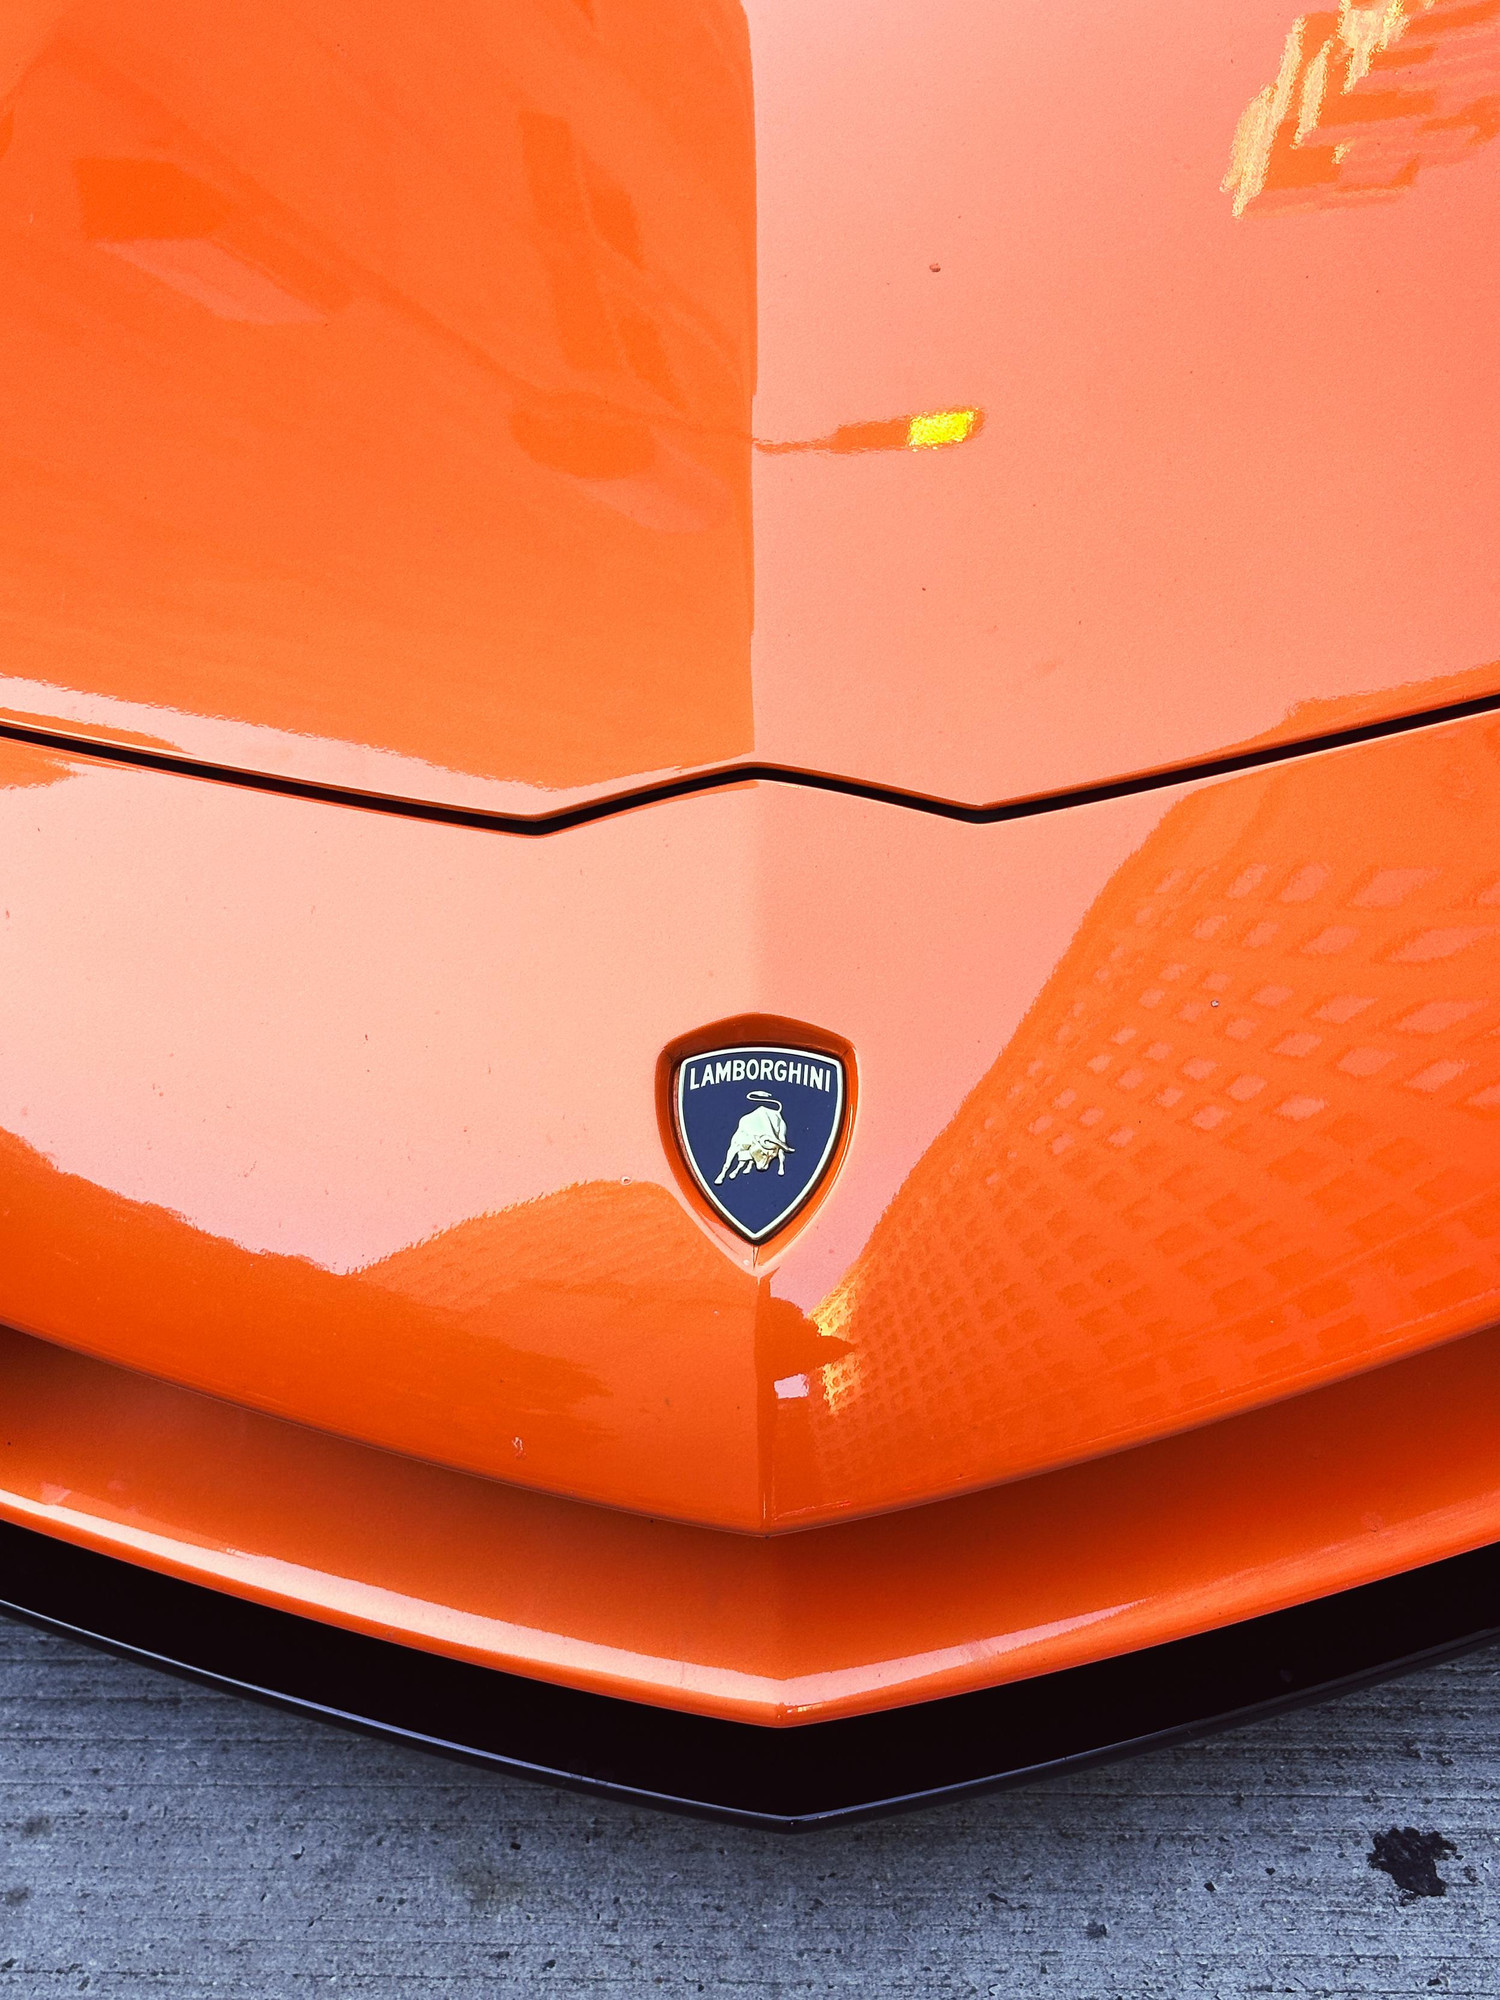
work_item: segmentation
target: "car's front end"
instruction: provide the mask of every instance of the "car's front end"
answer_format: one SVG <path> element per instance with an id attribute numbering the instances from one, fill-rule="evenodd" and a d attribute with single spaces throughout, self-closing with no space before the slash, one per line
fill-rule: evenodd
<path id="1" fill-rule="evenodd" d="M 1101 21 L 892 2 L 852 29 L 823 4 L 538 0 L 508 13 L 242 1 L 230 9 L 37 7 L 14 32 L 0 185 L 8 423 L 6 647 L 0 670 L 0 1601 L 252 1690 L 552 1775 L 788 1824 L 1001 1779 L 1307 1695 L 1489 1633 L 1500 1530 L 1500 754 L 1493 291 L 1480 254 L 1500 179 L 1480 106 L 1495 32 L 1449 0 L 1285 20 L 1141 0 Z"/>

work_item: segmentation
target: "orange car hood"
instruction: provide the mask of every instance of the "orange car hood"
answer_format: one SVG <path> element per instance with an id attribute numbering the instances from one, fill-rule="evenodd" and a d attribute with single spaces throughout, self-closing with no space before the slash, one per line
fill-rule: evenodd
<path id="1" fill-rule="evenodd" d="M 315 782 L 534 816 L 719 765 L 785 766 L 977 805 L 1056 792 L 1500 689 L 1493 238 L 1500 164 L 1492 139 L 1500 28 L 1495 7 L 1417 0 L 1293 18 L 1287 1 L 1124 0 L 1111 8 L 891 0 L 852 16 L 827 0 L 548 0 L 496 10 L 395 0 L 237 0 L 208 11 L 185 0 L 29 0 L 0 26 L 0 362 L 13 385 L 0 504 L 6 609 L 0 720 Z"/>

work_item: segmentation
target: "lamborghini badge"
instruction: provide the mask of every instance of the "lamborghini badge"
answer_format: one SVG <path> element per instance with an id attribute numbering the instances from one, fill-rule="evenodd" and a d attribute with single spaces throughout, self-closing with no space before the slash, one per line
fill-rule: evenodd
<path id="1" fill-rule="evenodd" d="M 832 1161 L 843 1126 L 846 1097 L 844 1066 L 838 1057 L 819 1051 L 772 1045 L 736 1045 L 685 1058 L 678 1067 L 675 1092 L 676 1120 L 681 1148 L 695 1182 L 716 1213 L 749 1242 L 762 1242 L 787 1222 L 817 1189 Z"/>

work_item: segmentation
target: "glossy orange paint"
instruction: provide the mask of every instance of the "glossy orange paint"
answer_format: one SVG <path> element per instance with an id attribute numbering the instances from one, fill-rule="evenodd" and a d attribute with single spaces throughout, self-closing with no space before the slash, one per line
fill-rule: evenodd
<path id="1" fill-rule="evenodd" d="M 1500 1538 L 1494 1439 L 1500 1412 L 1500 1338 L 1489 1332 L 1301 1398 L 1142 1449 L 935 1506 L 770 1540 L 723 1534 L 577 1504 L 419 1464 L 231 1407 L 13 1335 L 0 1335 L 0 1385 L 7 1417 L 0 1453 L 0 1516 L 216 1587 L 428 1649 L 627 1697 L 771 1725 L 806 1722 L 964 1691 L 1098 1659 L 1370 1580 Z"/>
<path id="2" fill-rule="evenodd" d="M 1329 1382 L 1482 1327 L 1500 1315 L 1499 721 L 1478 718 L 1237 777 L 985 827 L 766 782 L 644 808 L 545 838 L 479 832 L 16 750 L 28 786 L 0 791 L 5 963 L 0 986 L 0 1318 L 29 1333 L 322 1429 L 500 1480 L 723 1528 L 762 1533 L 899 1507 L 1111 1452 Z M 803 1224 L 757 1252 L 716 1228 L 682 1179 L 662 1119 L 659 1057 L 709 1025 L 753 1017 L 817 1025 L 857 1055 L 858 1097 L 843 1165 Z"/>
<path id="3" fill-rule="evenodd" d="M 751 743 L 749 414 L 754 365 L 754 163 L 743 17 L 731 0 L 678 0 L 592 16 L 577 0 L 502 10 L 255 0 L 212 18 L 185 0 L 140 6 L 84 3 L 54 9 L 54 34 L 0 74 L 13 126 L 0 167 L 0 367 L 28 393 L 11 412 L 3 519 L 13 614 L 0 705 L 150 739 L 201 757 L 390 790 L 541 798 L 741 754 Z"/>
<path id="4" fill-rule="evenodd" d="M 1276 0 L 978 9 L 972 0 L 886 0 L 851 22 L 830 0 L 547 0 L 500 11 L 399 0 L 23 0 L 0 23 L 0 368 L 12 387 L 0 497 L 6 624 L 0 716 L 71 736 L 77 755 L 0 742 L 0 1323 L 0 1514 L 340 1622 L 591 1687 L 767 1722 L 800 1721 L 1041 1672 L 1267 1610 L 1500 1537 L 1493 1459 L 1500 1268 L 1500 721 L 1481 717 L 1247 773 L 984 826 L 778 782 L 746 781 L 535 838 L 347 809 L 91 759 L 101 741 L 319 783 L 534 816 L 676 774 L 769 764 L 972 803 L 1024 798 L 1500 691 L 1500 410 L 1494 398 L 1500 3 L 1406 0 L 1292 18 Z M 738 1034 L 838 1051 L 853 1083 L 842 1153 L 809 1208 L 759 1250 L 719 1227 L 675 1156 L 673 1063 Z"/>
<path id="5" fill-rule="evenodd" d="M 1463 163 L 1500 133 L 1495 110 L 1500 78 L 1500 11 L 1486 0 L 1424 0 L 1411 8 L 1404 4 L 1309 13 L 1290 24 L 1277 76 L 1254 97 L 1241 118 L 1223 191 L 1233 196 L 1236 213 L 1274 214 L 1397 199 L 1432 167 Z"/>
<path id="6" fill-rule="evenodd" d="M 484 12 L 454 0 L 225 0 L 24 0 L 0 28 L 0 371 L 12 385 L 0 495 L 6 631 L 0 710 L 232 766 L 534 815 L 659 776 L 756 759 L 975 803 L 1025 796 L 1500 690 L 1500 440 L 1490 376 L 1500 305 L 1490 246 L 1500 214 L 1500 149 L 1489 143 L 1495 27 L 1488 6 L 1415 0 L 1293 18 L 1282 0 L 981 8 L 972 0 L 883 0 L 857 22 L 834 0 L 558 0 Z M 913 423 L 966 410 L 969 431 L 926 450 Z"/>

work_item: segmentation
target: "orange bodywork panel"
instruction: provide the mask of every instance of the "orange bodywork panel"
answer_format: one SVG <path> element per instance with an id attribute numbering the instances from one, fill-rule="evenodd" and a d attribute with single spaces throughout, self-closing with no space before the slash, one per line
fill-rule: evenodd
<path id="1" fill-rule="evenodd" d="M 554 836 L 485 833 L 11 747 L 0 811 L 5 869 L 0 1318 L 29 1333 L 370 1444 L 527 1486 L 727 1529 L 766 1532 L 929 1500 L 1142 1443 L 1474 1331 L 1500 1314 L 1499 721 L 1480 717 L 1259 772 L 978 828 L 892 806 L 762 782 L 642 808 Z M 657 1086 L 658 1054 L 697 1024 L 737 1020 L 839 1023 L 858 1073 L 848 1154 L 819 1201 L 762 1250 L 730 1237 L 681 1171 Z"/>
<path id="2" fill-rule="evenodd" d="M 539 0 L 498 8 L 394 0 L 26 1 L 0 28 L 0 373 L 11 384 L 0 495 L 4 617 L 0 710 L 33 723 L 261 772 L 533 816 L 682 772 L 754 760 L 979 804 L 1043 793 L 1500 691 L 1500 441 L 1493 388 L 1500 149 L 1492 144 L 1500 27 L 1489 6 L 1434 0 L 1292 17 L 1284 1 L 1123 0 L 1107 12 L 886 0 L 851 25 L 843 0 Z"/>
<path id="3" fill-rule="evenodd" d="M 212 1401 L 15 1335 L 0 1335 L 0 1388 L 7 1416 L 0 1447 L 0 1517 L 249 1598 L 422 1648 L 609 1694 L 766 1725 L 800 1724 L 960 1693 L 1108 1657 L 1342 1589 L 1500 1539 L 1494 1436 L 1500 1417 L 1500 1345 L 1490 1332 L 1312 1394 L 1129 1453 L 934 1506 L 768 1540 L 725 1534 L 578 1504 L 395 1457 Z"/>
<path id="4" fill-rule="evenodd" d="M 1500 1538 L 1493 1455 L 1500 1255 L 1500 417 L 1492 380 L 1500 307 L 1500 0 L 1400 0 L 1291 17 L 1282 1 L 1123 0 L 1105 11 L 886 0 L 852 18 L 835 0 L 224 0 L 21 0 L 0 24 L 0 373 L 12 389 L 0 450 L 0 1516 L 320 1618 L 601 1691 L 766 1723 L 804 1722 L 1050 1671 L 1268 1611 Z M 689 1137 L 678 1065 L 739 1048 L 818 1055 L 840 1088 L 817 1178 L 759 1243 L 730 1227 Z M 757 1092 L 777 1172 L 816 1153 Z"/>

